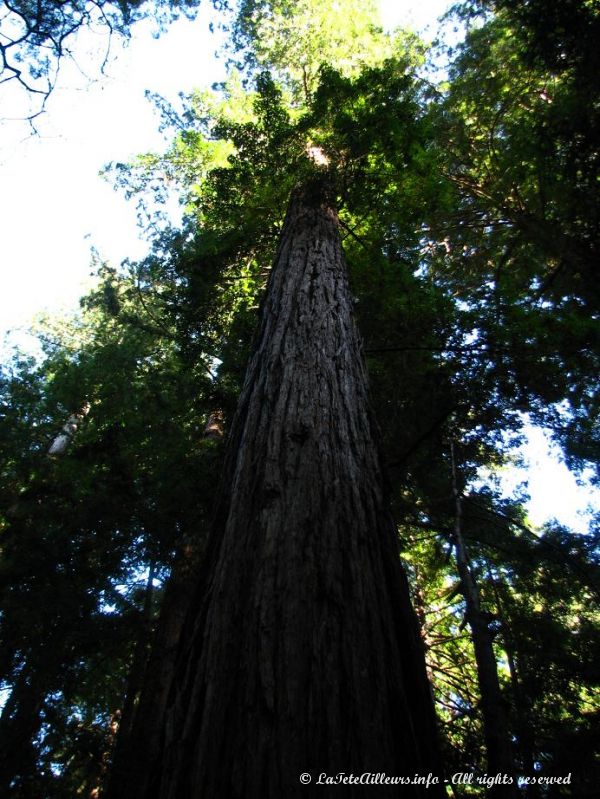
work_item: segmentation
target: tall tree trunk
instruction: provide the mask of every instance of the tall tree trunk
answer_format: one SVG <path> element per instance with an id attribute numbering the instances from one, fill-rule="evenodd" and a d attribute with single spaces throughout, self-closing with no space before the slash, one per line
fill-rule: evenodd
<path id="1" fill-rule="evenodd" d="M 462 497 L 459 488 L 454 443 L 451 447 L 453 489 L 455 504 L 455 524 L 454 533 L 457 569 L 461 582 L 466 608 L 466 620 L 470 626 L 476 663 L 487 757 L 488 775 L 493 776 L 499 775 L 513 779 L 512 784 L 497 784 L 490 788 L 489 795 L 495 799 L 515 799 L 518 795 L 514 772 L 514 766 L 504 702 L 499 683 L 496 658 L 493 648 L 493 641 L 486 616 L 482 611 L 478 587 L 472 572 L 462 532 Z"/>
<path id="2" fill-rule="evenodd" d="M 158 788 L 160 798 L 277 799 L 308 795 L 299 775 L 376 772 L 397 776 L 439 773 L 435 721 L 421 643 L 398 553 L 397 533 L 388 507 L 374 421 L 368 404 L 366 372 L 354 324 L 336 213 L 325 199 L 324 184 L 317 182 L 293 194 L 263 305 L 258 333 L 229 441 L 219 505 L 199 583 L 182 636 Z M 443 796 L 442 788 L 379 786 L 380 796 Z M 372 785 L 347 786 L 344 796 L 371 796 Z"/>

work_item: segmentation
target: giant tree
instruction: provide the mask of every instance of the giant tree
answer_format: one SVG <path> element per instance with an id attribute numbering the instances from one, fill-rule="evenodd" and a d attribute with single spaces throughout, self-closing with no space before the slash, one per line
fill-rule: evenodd
<path id="1" fill-rule="evenodd" d="M 263 304 L 255 346 L 230 434 L 222 487 L 207 556 L 182 641 L 158 796 L 192 796 L 199 792 L 223 796 L 291 796 L 302 791 L 301 772 L 377 771 L 425 773 L 438 770 L 433 713 L 418 633 L 398 557 L 395 528 L 388 508 L 377 444 L 377 433 L 367 399 L 366 375 L 351 313 L 352 306 L 330 189 L 318 179 L 297 189 L 291 200 Z"/>
<path id="2" fill-rule="evenodd" d="M 398 774 L 438 772 L 432 700 L 426 678 L 420 641 L 398 555 L 398 545 L 378 449 L 378 435 L 367 397 L 366 375 L 352 313 L 336 205 L 349 189 L 356 203 L 362 195 L 356 184 L 369 148 L 382 164 L 398 143 L 397 160 L 405 161 L 410 125 L 413 85 L 405 63 L 391 60 L 383 69 L 367 71 L 356 85 L 334 72 L 323 73 L 329 88 L 295 125 L 269 76 L 259 76 L 254 119 L 243 124 L 225 120 L 209 129 L 212 136 L 227 133 L 235 148 L 226 168 L 216 166 L 195 192 L 201 226 L 198 238 L 234 220 L 251 238 L 237 237 L 234 265 L 249 248 L 252 269 L 261 269 L 274 237 L 270 231 L 281 212 L 278 205 L 292 187 L 292 196 L 262 302 L 259 325 L 237 411 L 229 432 L 228 452 L 213 526 L 182 639 L 165 729 L 162 762 L 149 762 L 142 743 L 134 758 L 145 757 L 151 783 L 139 795 L 193 795 L 199 791 L 226 796 L 274 796 L 302 791 L 299 773 L 382 770 Z M 374 103 L 392 126 L 373 139 L 369 124 Z M 346 109 L 331 122 L 335 95 Z M 358 121 L 356 136 L 350 131 L 348 114 Z M 182 142 L 199 141 L 189 133 Z M 266 220 L 260 230 L 256 214 Z M 373 180 L 380 164 L 370 168 Z"/>
<path id="3" fill-rule="evenodd" d="M 107 345 L 69 354 L 43 392 L 68 387 L 69 402 L 53 415 L 55 434 L 88 396 L 100 397 L 71 449 L 74 466 L 100 448 L 99 488 L 110 483 L 104 474 L 125 475 L 129 503 L 113 503 L 105 490 L 111 534 L 131 544 L 130 576 L 149 564 L 139 544 L 155 553 L 148 577 L 174 563 L 149 659 L 148 623 L 131 624 L 131 642 L 112 662 L 131 665 L 109 796 L 183 795 L 199 785 L 223 795 L 300 791 L 298 776 L 322 756 L 326 768 L 349 769 L 373 751 L 364 740 L 366 702 L 378 719 L 375 757 L 405 775 L 433 761 L 431 716 L 409 732 L 373 696 L 368 674 L 382 674 L 381 688 L 407 720 L 430 703 L 386 501 L 390 500 L 401 531 L 449 756 L 455 771 L 485 769 L 481 708 L 487 701 L 464 625 L 473 620 L 468 583 L 478 583 L 478 623 L 488 641 L 488 666 L 496 670 L 519 764 L 529 772 L 539 762 L 545 775 L 576 759 L 561 756 L 561 740 L 588 747 L 592 719 L 586 658 L 575 672 L 571 665 L 592 639 L 587 587 L 556 580 L 548 554 L 555 545 L 567 561 L 579 545 L 567 533 L 524 546 L 524 512 L 471 487 L 481 464 L 502 462 L 506 428 L 519 426 L 518 409 L 529 406 L 547 418 L 551 403 L 588 397 L 584 377 L 593 363 L 592 326 L 581 311 L 594 299 L 591 284 L 566 262 L 548 284 L 557 261 L 546 245 L 577 228 L 592 232 L 576 179 L 558 193 L 578 151 L 557 136 L 538 63 L 528 67 L 504 21 L 473 31 L 456 64 L 450 94 L 436 106 L 428 84 L 414 79 L 420 48 L 386 40 L 363 12 L 350 19 L 353 3 L 336 3 L 343 23 L 362 49 L 347 61 L 323 33 L 324 8 L 284 2 L 247 2 L 236 35 L 245 39 L 248 69 L 273 66 L 273 73 L 234 74 L 220 91 L 194 94 L 170 150 L 163 156 L 146 155 L 118 172 L 123 184 L 158 187 L 179 181 L 188 206 L 186 228 L 158 240 L 155 255 L 134 268 L 133 280 L 113 274 L 93 300 L 105 309 L 98 324 Z M 43 697 L 57 724 L 32 746 L 31 773 L 59 747 L 71 703 L 60 689 Z M 219 492 L 214 475 L 196 476 L 214 465 L 203 429 L 208 416 L 228 433 L 229 447 Z M 82 571 L 94 597 L 120 570 L 104 559 L 110 536 L 97 536 L 97 573 Z M 380 444 L 365 396 L 364 372 L 349 304 L 365 339 L 373 403 L 384 430 Z M 88 511 L 94 537 L 101 508 L 87 489 L 84 469 L 69 468 L 63 465 Z M 58 502 L 64 548 L 71 542 L 76 563 L 80 513 L 67 524 L 68 504 Z M 81 638 L 72 635 L 61 657 L 65 665 L 90 662 Z M 551 239 L 523 223 L 523 208 L 531 216 L 556 222 Z M 121 409 L 109 391 L 114 382 L 133 388 L 132 402 Z M 11 605 L 9 630 L 23 627 L 24 615 Z M 32 514 L 29 529 L 45 542 L 40 514 Z M 400 743 L 422 761 L 407 765 L 396 748 Z M 552 95 L 555 110 L 568 107 L 566 91 Z M 542 606 L 548 609 L 534 636 L 526 637 Z M 462 558 L 460 576 L 450 556 L 462 541 Z M 17 523 L 8 538 L 12 553 L 19 551 Z M 216 493 L 216 513 L 207 541 L 209 507 Z M 9 589 L 17 593 L 18 570 L 8 570 Z M 568 639 L 573 623 L 583 634 L 580 645 Z M 550 153 L 554 170 L 546 175 L 539 168 Z M 235 761 L 236 767 L 219 776 L 217 764 Z M 572 324 L 584 352 L 567 340 Z M 569 669 L 583 681 L 581 690 L 569 683 Z M 382 480 L 380 445 L 391 479 Z M 190 607 L 178 651 L 173 643 Z M 511 75 L 496 69 L 508 53 Z M 25 549 L 18 554 L 23 565 L 33 562 Z M 542 652 L 555 634 L 548 663 Z M 320 56 L 335 62 L 319 69 Z"/>

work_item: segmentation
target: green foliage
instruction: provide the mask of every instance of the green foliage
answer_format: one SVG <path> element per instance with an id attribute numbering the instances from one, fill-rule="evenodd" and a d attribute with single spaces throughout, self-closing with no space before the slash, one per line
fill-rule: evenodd
<path id="1" fill-rule="evenodd" d="M 362 68 L 379 63 L 385 58 L 392 56 L 394 45 L 378 25 L 378 9 L 375 1 L 337 0 L 328 2 L 276 0 L 242 0 L 233 31 L 233 40 L 239 49 L 247 48 L 247 57 L 254 68 L 270 70 L 288 89 L 295 103 L 307 104 L 318 83 L 321 65 L 330 65 L 347 77 L 357 74 Z"/>
<path id="2" fill-rule="evenodd" d="M 573 793 L 549 792 L 549 796 L 592 796 L 599 758 L 589 736 L 598 719 L 597 676 L 592 665 L 598 645 L 598 578 L 597 541 L 578 541 L 566 531 L 549 528 L 539 538 L 523 525 L 517 508 L 509 507 L 490 495 L 473 493 L 466 495 L 464 531 L 497 648 L 500 676 L 515 735 L 515 755 L 518 775 L 538 773 L 560 776 L 571 772 L 574 778 Z M 418 533 L 412 527 L 402 528 L 417 610 L 421 620 L 444 735 L 448 771 L 485 770 L 481 740 L 479 696 L 469 636 L 466 630 L 460 582 L 456 581 L 448 551 L 448 534 L 433 532 L 431 526 L 422 525 Z"/>
<path id="3" fill-rule="evenodd" d="M 220 446 L 203 435 L 204 423 L 217 410 L 231 420 L 244 376 L 256 317 L 291 190 L 315 176 L 328 183 L 336 204 L 390 477 L 390 490 L 425 638 L 450 773 L 485 769 L 479 688 L 464 599 L 453 556 L 455 515 L 450 444 L 459 452 L 464 535 L 494 644 L 519 774 L 577 775 L 577 785 L 546 792 L 547 797 L 591 797 L 596 773 L 593 727 L 598 717 L 593 659 L 597 656 L 598 539 L 555 528 L 530 531 L 522 508 L 476 486 L 481 467 L 505 464 L 508 444 L 520 430 L 523 410 L 555 431 L 574 467 L 597 460 L 597 287 L 594 276 L 598 242 L 597 103 L 589 103 L 595 4 L 579 4 L 575 21 L 543 31 L 533 3 L 499 2 L 472 27 L 451 66 L 448 86 L 435 90 L 418 75 L 426 50 L 413 36 L 385 37 L 366 3 L 314 4 L 243 2 L 234 31 L 238 48 L 246 48 L 246 72 L 233 71 L 223 86 L 191 95 L 180 113 L 158 101 L 174 140 L 164 154 L 146 154 L 112 169 L 118 182 L 155 221 L 168 187 L 176 186 L 186 210 L 182 231 L 162 228 L 147 259 L 116 270 L 100 266 L 98 287 L 83 299 L 79 318 L 43 325 L 44 360 L 17 360 L 1 379 L 0 591 L 2 674 L 8 698 L 0 730 L 29 729 L 17 795 L 72 796 L 100 785 L 112 742 L 112 728 L 136 645 L 146 646 L 145 612 L 154 617 L 162 590 L 147 577 L 166 578 L 176 547 L 205 531 L 219 468 Z M 47 447 L 85 401 L 91 408 L 62 459 L 48 459 Z M 552 2 L 550 20 L 563 12 Z"/>
<path id="4" fill-rule="evenodd" d="M 431 247 L 427 265 L 433 280 L 447 283 L 470 309 L 478 342 L 495 356 L 487 375 L 496 381 L 497 396 L 516 399 L 516 405 L 553 430 L 574 467 L 581 468 L 598 460 L 598 401 L 592 376 L 597 374 L 598 297 L 595 273 L 599 235 L 598 222 L 597 103 L 591 101 L 590 75 L 584 80 L 580 61 L 566 59 L 560 70 L 541 57 L 531 58 L 527 42 L 549 24 L 547 18 L 534 29 L 524 25 L 516 4 L 498 3 L 507 9 L 471 28 L 452 65 L 448 89 L 431 111 L 444 139 L 441 166 L 450 183 L 448 204 L 430 218 Z M 550 4 L 553 14 L 561 4 Z"/>
<path id="5" fill-rule="evenodd" d="M 0 587 L 2 686 L 11 693 L 0 722 L 5 742 L 13 737 L 17 746 L 29 743 L 29 776 L 14 787 L 14 795 L 75 795 L 82 786 L 91 791 L 108 753 L 110 720 L 121 704 L 128 667 L 143 625 L 144 584 L 148 568 L 164 579 L 176 548 L 186 537 L 202 537 L 210 511 L 220 447 L 203 436 L 203 424 L 215 408 L 211 378 L 200 362 L 191 366 L 177 338 L 177 325 L 166 321 L 167 292 L 147 282 L 152 263 L 126 275 L 101 267 L 99 288 L 84 299 L 82 317 L 45 332 L 45 359 L 40 363 L 17 364 L 3 381 L 3 406 L 12 409 L 2 425 L 3 475 Z M 48 458 L 48 448 L 68 417 L 86 401 L 91 410 L 62 457 Z M 36 697 L 33 709 L 28 706 L 28 697 Z"/>

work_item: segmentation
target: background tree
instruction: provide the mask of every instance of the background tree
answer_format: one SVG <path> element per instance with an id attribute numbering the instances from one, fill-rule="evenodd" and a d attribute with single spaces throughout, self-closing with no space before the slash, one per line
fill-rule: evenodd
<path id="1" fill-rule="evenodd" d="M 204 438 L 201 407 L 204 388 L 211 382 L 204 367 L 184 370 L 174 337 L 160 327 L 162 307 L 155 290 L 107 270 L 98 290 L 86 300 L 83 323 L 45 331 L 46 357 L 38 367 L 6 375 L 5 401 L 8 408 L 27 391 L 28 405 L 19 400 L 4 424 L 5 487 L 2 544 L 2 616 L 3 688 L 10 693 L 2 714 L 4 790 L 11 786 L 16 796 L 71 795 L 84 784 L 91 791 L 110 744 L 104 740 L 110 721 L 123 708 L 122 697 L 128 667 L 138 662 L 143 669 L 150 625 L 156 613 L 160 583 L 164 580 L 174 550 L 192 531 L 200 536 L 214 488 L 215 444 Z M 91 410 L 65 455 L 49 458 L 48 449 L 71 409 L 79 407 L 84 396 Z M 78 752 L 78 742 L 88 747 L 96 740 L 92 754 Z M 15 428 L 21 431 L 21 451 L 14 448 Z M 179 470 L 187 460 L 188 487 Z M 188 375 L 181 383 L 177 373 Z"/>
<path id="2" fill-rule="evenodd" d="M 554 431 L 572 466 L 580 468 L 597 463 L 597 400 L 593 376 L 597 371 L 597 295 L 595 273 L 599 235 L 595 200 L 597 189 L 596 117 L 593 82 L 587 68 L 588 36 L 598 23 L 598 13 L 586 5 L 573 24 L 585 28 L 576 57 L 571 33 L 563 62 L 529 43 L 538 37 L 561 40 L 560 26 L 552 33 L 551 22 L 559 11 L 551 3 L 552 16 L 544 21 L 531 10 L 522 18 L 509 2 L 484 24 L 471 30 L 452 67 L 450 86 L 440 110 L 440 121 L 448 136 L 445 171 L 457 191 L 452 213 L 439 215 L 434 235 L 438 243 L 433 269 L 449 279 L 454 269 L 460 277 L 456 287 L 465 302 L 476 302 L 476 335 L 481 346 L 494 351 L 499 389 L 509 393 L 536 420 Z"/>

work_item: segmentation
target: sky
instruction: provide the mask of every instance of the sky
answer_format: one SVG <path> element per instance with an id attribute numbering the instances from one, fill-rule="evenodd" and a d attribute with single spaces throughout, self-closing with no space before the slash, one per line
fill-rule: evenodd
<path id="1" fill-rule="evenodd" d="M 103 258 L 115 263 L 142 256 L 146 249 L 138 237 L 135 208 L 98 175 L 108 161 L 125 161 L 139 152 L 161 149 L 164 144 L 152 106 L 145 97 L 146 88 L 171 97 L 196 85 L 208 85 L 224 76 L 224 65 L 213 57 L 219 41 L 208 32 L 208 2 L 194 24 L 184 20 L 172 26 L 168 34 L 155 41 L 150 25 L 141 22 L 129 47 L 113 46 L 114 55 L 105 75 L 90 83 L 71 65 L 66 65 L 60 84 L 51 98 L 46 113 L 35 122 L 40 134 L 32 137 L 26 124 L 8 121 L 0 125 L 0 238 L 0 330 L 27 325 L 32 316 L 45 308 L 73 307 L 89 279 L 90 247 L 95 246 Z"/>
<path id="2" fill-rule="evenodd" d="M 106 74 L 99 77 L 84 53 L 96 51 L 96 65 L 101 59 L 104 40 L 85 32 L 78 45 L 79 67 L 65 63 L 59 84 L 52 96 L 45 114 L 37 120 L 38 135 L 31 136 L 27 124 L 13 120 L 0 121 L 0 344 L 9 330 L 9 341 L 32 346 L 25 332 L 36 314 L 72 309 L 91 282 L 90 252 L 93 245 L 103 259 L 117 265 L 125 258 L 142 258 L 148 248 L 138 235 L 135 208 L 99 174 L 108 161 L 125 161 L 140 152 L 161 150 L 166 143 L 158 132 L 158 120 L 144 93 L 148 89 L 172 100 L 180 93 L 221 80 L 225 74 L 224 58 L 214 58 L 222 42 L 222 33 L 209 33 L 209 21 L 217 19 L 209 2 L 205 0 L 196 21 L 182 20 L 172 25 L 166 34 L 155 40 L 151 24 L 139 23 L 127 48 L 115 41 Z M 532 499 L 528 509 L 534 525 L 554 516 L 583 533 L 586 518 L 577 516 L 577 509 L 585 508 L 590 496 L 589 488 L 578 486 L 541 431 L 531 430 L 522 454 L 525 469 L 508 471 L 502 478 L 508 491 L 527 475 Z M 399 25 L 434 34 L 437 19 L 450 4 L 445 0 L 382 0 L 382 21 L 387 28 Z M 5 96 L 0 97 L 0 117 L 18 116 L 15 103 Z M 83 75 L 80 67 L 97 76 L 93 81 Z"/>
<path id="3" fill-rule="evenodd" d="M 0 122 L 0 273 L 0 337 L 4 331 L 26 328 L 32 317 L 44 309 L 73 308 L 89 281 L 90 247 L 95 246 L 104 259 L 117 264 L 127 257 L 135 259 L 144 255 L 145 247 L 137 234 L 135 209 L 98 174 L 109 161 L 126 161 L 137 153 L 164 148 L 162 136 L 157 132 L 158 120 L 145 96 L 146 89 L 174 100 L 179 92 L 210 85 L 225 76 L 224 59 L 214 57 L 223 40 L 223 34 L 209 31 L 209 21 L 218 19 L 209 1 L 205 0 L 195 21 L 180 20 L 158 39 L 152 37 L 152 24 L 139 23 L 127 48 L 115 41 L 106 76 L 97 77 L 97 65 L 101 59 L 105 39 L 84 33 L 77 48 L 80 63 L 98 78 L 90 83 L 74 65 L 64 64 L 59 86 L 50 99 L 47 112 L 35 122 L 40 135 L 31 136 L 28 125 L 17 121 Z M 382 20 L 388 28 L 400 23 L 422 29 L 446 9 L 447 0 L 382 0 Z M 0 117 L 18 116 L 18 111 L 8 108 L 5 95 L 1 96 Z M 95 59 L 84 58 L 87 50 L 96 51 Z"/>
<path id="4" fill-rule="evenodd" d="M 579 480 L 568 469 L 557 445 L 552 442 L 548 433 L 539 427 L 533 426 L 525 417 L 524 422 L 525 443 L 513 452 L 515 462 L 496 471 L 493 476 L 482 469 L 481 476 L 483 482 L 492 477 L 491 483 L 498 483 L 503 495 L 510 496 L 523 492 L 531 498 L 526 504 L 529 524 L 538 527 L 549 521 L 555 520 L 581 534 L 588 532 L 592 513 L 600 511 L 600 491 L 589 486 L 590 474 L 585 474 Z"/>

